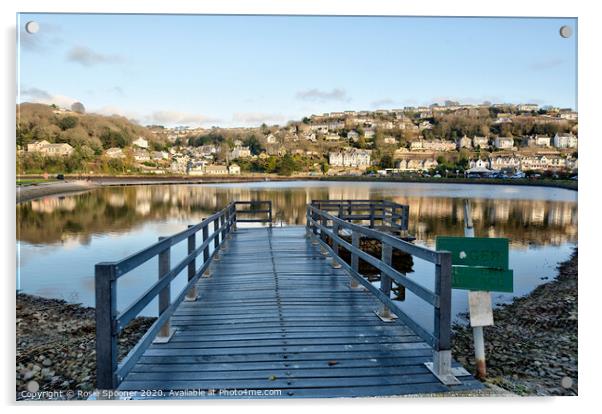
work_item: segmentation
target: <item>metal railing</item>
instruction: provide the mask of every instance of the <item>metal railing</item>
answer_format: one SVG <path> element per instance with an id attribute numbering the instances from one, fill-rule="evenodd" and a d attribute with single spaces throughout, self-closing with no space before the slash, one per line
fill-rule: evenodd
<path id="1" fill-rule="evenodd" d="M 444 384 L 454 384 L 459 382 L 451 372 L 451 254 L 443 251 L 436 251 L 407 242 L 391 235 L 365 226 L 351 223 L 333 215 L 313 203 L 307 205 L 306 216 L 306 232 L 314 244 L 318 244 L 332 256 L 332 266 L 338 268 L 343 267 L 352 277 L 352 287 L 356 287 L 359 282 L 384 305 L 379 315 L 385 321 L 393 313 L 427 343 L 434 349 L 433 364 L 427 366 Z M 434 330 L 430 332 L 397 306 L 390 297 L 392 282 L 407 289 L 434 308 Z M 434 292 L 417 283 L 392 267 L 393 250 L 397 250 L 435 264 L 435 282 Z M 359 271 L 359 262 L 360 258 L 381 272 L 380 288 L 373 286 Z M 361 249 L 361 237 L 377 240 L 381 242 L 381 259 L 377 258 Z M 349 264 L 339 255 L 340 249 L 348 250 L 351 258 Z M 351 244 L 340 235 L 342 230 L 351 235 Z M 367 203 L 361 200 L 361 204 Z"/>
<path id="2" fill-rule="evenodd" d="M 407 237 L 409 217 L 409 206 L 400 204 L 387 200 L 346 200 L 312 200 L 311 205 L 323 211 L 333 214 L 338 218 L 348 222 L 367 222 L 368 228 L 374 228 L 379 226 L 383 229 Z"/>
<path id="3" fill-rule="evenodd" d="M 195 284 L 203 274 L 208 275 L 210 262 L 218 259 L 220 249 L 228 236 L 236 227 L 236 222 L 250 222 L 250 219 L 238 219 L 237 215 L 248 210 L 238 210 L 236 206 L 256 203 L 236 201 L 230 203 L 223 209 L 181 232 L 169 237 L 160 237 L 156 243 L 119 261 L 95 264 L 97 390 L 112 390 L 116 388 L 152 342 L 167 342 L 173 333 L 170 324 L 170 318 L 176 309 L 183 300 L 195 301 L 197 296 Z M 135 301 L 119 313 L 117 309 L 117 280 L 154 257 L 158 257 L 158 280 Z M 118 363 L 118 335 L 157 296 L 160 315 L 122 361 Z M 170 283 L 187 268 L 188 282 L 175 300 L 171 301 Z M 187 256 L 172 269 L 171 265 L 171 247 L 187 239 Z M 253 222 L 271 222 L 271 202 L 258 202 L 269 203 L 269 208 L 253 212 L 267 214 L 267 218 L 255 218 Z M 202 235 L 202 243 L 197 247 L 196 236 L 199 231 Z M 196 259 L 201 253 L 203 258 L 201 266 L 197 269 Z"/>
<path id="4" fill-rule="evenodd" d="M 272 219 L 272 201 L 268 200 L 258 200 L 254 201 L 236 201 L 235 204 L 237 206 L 249 206 L 245 209 L 237 209 L 237 215 L 244 215 L 248 218 L 239 218 L 236 220 L 240 223 L 268 223 L 271 227 Z M 264 214 L 267 215 L 263 218 L 258 218 L 255 216 Z"/>

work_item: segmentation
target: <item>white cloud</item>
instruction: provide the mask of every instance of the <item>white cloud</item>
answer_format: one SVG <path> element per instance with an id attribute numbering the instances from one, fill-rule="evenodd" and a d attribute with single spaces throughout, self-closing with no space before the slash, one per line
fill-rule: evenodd
<path id="1" fill-rule="evenodd" d="M 205 125 L 218 122 L 219 119 L 200 114 L 176 111 L 156 111 L 146 118 L 153 123 L 162 124 L 188 124 Z"/>
<path id="2" fill-rule="evenodd" d="M 545 70 L 560 66 L 561 65 L 565 62 L 565 60 L 561 58 L 553 58 L 545 60 L 544 60 L 531 63 L 528 67 L 532 70 L 538 71 Z"/>
<path id="3" fill-rule="evenodd" d="M 376 100 L 372 102 L 371 101 L 371 106 L 375 108 L 390 106 L 394 104 L 395 102 L 393 99 L 389 98 L 384 98 L 382 99 Z"/>
<path id="4" fill-rule="evenodd" d="M 258 125 L 263 123 L 270 124 L 278 123 L 287 121 L 287 117 L 282 114 L 267 113 L 257 112 L 238 112 L 233 114 L 232 119 L 235 123 L 239 124 L 250 125 Z"/>
<path id="5" fill-rule="evenodd" d="M 105 54 L 97 52 L 85 46 L 74 46 L 67 54 L 67 60 L 77 63 L 87 67 L 93 66 L 99 64 L 110 64 L 121 63 L 125 60 L 122 56 L 113 54 Z"/>
<path id="6" fill-rule="evenodd" d="M 312 89 L 308 89 L 297 92 L 296 97 L 297 99 L 301 100 L 318 102 L 333 101 L 350 101 L 351 99 L 347 96 L 347 92 L 343 89 L 339 88 L 335 88 L 330 91 L 326 91 L 313 88 Z"/>
<path id="7" fill-rule="evenodd" d="M 33 87 L 29 87 L 27 88 L 23 88 L 20 90 L 20 94 L 19 98 L 20 102 L 30 102 L 48 104 L 46 105 L 54 104 L 60 107 L 69 108 L 73 103 L 78 101 L 77 99 L 70 97 L 62 95 L 55 95 L 45 90 L 39 88 Z"/>

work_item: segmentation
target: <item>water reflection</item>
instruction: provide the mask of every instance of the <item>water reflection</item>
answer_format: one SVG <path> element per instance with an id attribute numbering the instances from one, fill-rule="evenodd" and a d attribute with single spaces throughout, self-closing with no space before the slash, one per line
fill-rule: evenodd
<path id="1" fill-rule="evenodd" d="M 306 204 L 314 199 L 387 199 L 410 206 L 410 233 L 417 237 L 416 243 L 433 247 L 436 235 L 463 235 L 463 198 L 472 200 L 474 224 L 477 236 L 502 236 L 511 238 L 510 266 L 515 270 L 515 290 L 513 294 L 494 294 L 495 303 L 507 302 L 515 295 L 524 295 L 542 282 L 542 277 L 552 276 L 557 263 L 568 258 L 573 244 L 577 242 L 577 195 L 574 191 L 546 188 L 499 186 L 380 183 L 269 182 L 246 184 L 111 187 L 63 197 L 54 196 L 28 202 L 17 206 L 18 270 L 18 287 L 27 293 L 82 303 L 89 306 L 94 306 L 94 263 L 119 259 L 146 247 L 159 237 L 174 234 L 218 210 L 232 200 L 272 200 L 276 223 L 304 225 Z M 157 262 L 153 259 L 118 281 L 118 308 L 122 309 L 150 287 L 157 277 Z M 433 264 L 414 259 L 404 271 L 414 280 L 428 288 L 433 289 Z M 406 291 L 406 299 L 398 305 L 416 310 L 425 326 L 432 322 L 432 310 Z M 466 291 L 453 291 L 452 305 L 455 313 L 466 311 Z M 184 243 L 172 249 L 172 264 L 179 261 L 187 254 Z M 176 295 L 185 284 L 185 272 L 173 282 L 172 295 Z M 156 315 L 156 304 L 152 303 L 142 314 Z"/>
<path id="2" fill-rule="evenodd" d="M 509 237 L 513 246 L 559 245 L 577 241 L 577 212 L 576 193 L 568 190 L 526 187 L 514 188 L 510 198 L 505 186 L 463 186 L 458 192 L 456 187 L 435 192 L 424 190 L 425 184 L 407 184 L 391 183 L 385 186 L 380 183 L 264 183 L 251 185 L 237 184 L 200 186 L 196 185 L 119 187 L 98 189 L 87 193 L 63 197 L 47 197 L 17 206 L 18 239 L 33 244 L 77 243 L 88 244 L 93 234 L 120 233 L 128 232 L 148 222 L 166 222 L 172 220 L 197 220 L 218 210 L 232 200 L 272 200 L 274 209 L 274 220 L 279 224 L 304 225 L 306 204 L 313 199 L 387 199 L 410 206 L 410 233 L 428 245 L 433 245 L 436 235 L 463 235 L 463 194 L 472 200 L 474 225 L 477 236 Z"/>

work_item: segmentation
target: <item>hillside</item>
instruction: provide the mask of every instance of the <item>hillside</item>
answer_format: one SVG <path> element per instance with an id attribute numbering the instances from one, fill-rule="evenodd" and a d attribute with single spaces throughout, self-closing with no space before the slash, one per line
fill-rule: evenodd
<path id="1" fill-rule="evenodd" d="M 76 112 L 63 110 L 42 104 L 32 103 L 24 103 L 17 106 L 17 145 L 24 148 L 30 143 L 42 140 L 46 140 L 52 143 L 67 143 L 76 149 L 91 150 L 98 154 L 104 149 L 115 147 L 124 147 L 131 144 L 134 140 L 141 136 L 149 140 L 153 146 L 164 147 L 165 141 L 162 136 L 151 133 L 149 129 L 120 116 L 106 116 L 95 114 L 81 114 Z"/>

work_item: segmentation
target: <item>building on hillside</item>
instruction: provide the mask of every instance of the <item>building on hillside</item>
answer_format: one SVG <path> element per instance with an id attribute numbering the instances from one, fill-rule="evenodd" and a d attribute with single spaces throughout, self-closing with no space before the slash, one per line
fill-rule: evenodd
<path id="1" fill-rule="evenodd" d="M 142 137 L 138 137 L 132 144 L 137 147 L 140 148 L 144 149 L 148 149 L 149 145 L 149 143 L 146 139 Z"/>
<path id="2" fill-rule="evenodd" d="M 134 158 L 135 161 L 140 162 L 150 161 L 150 155 L 148 151 L 140 149 L 136 149 L 133 154 Z"/>
<path id="3" fill-rule="evenodd" d="M 535 146 L 540 147 L 550 147 L 551 145 L 551 139 L 549 136 L 545 135 L 535 135 L 534 138 L 534 142 Z"/>
<path id="4" fill-rule="evenodd" d="M 406 153 L 396 157 L 395 166 L 401 171 L 428 171 L 437 167 L 438 164 L 433 153 L 428 154 L 426 153 Z"/>
<path id="5" fill-rule="evenodd" d="M 514 145 L 514 139 L 509 137 L 499 137 L 499 136 L 495 138 L 494 143 L 495 148 L 500 149 L 512 149 Z"/>
<path id="6" fill-rule="evenodd" d="M 210 175 L 228 175 L 228 167 L 224 165 L 220 165 L 212 164 L 214 165 L 209 165 L 205 167 L 205 174 Z"/>
<path id="7" fill-rule="evenodd" d="M 347 138 L 353 141 L 353 142 L 357 142 L 359 139 L 359 134 L 357 131 L 353 130 L 352 130 L 347 133 Z"/>
<path id="8" fill-rule="evenodd" d="M 277 139 L 272 133 L 268 134 L 266 138 L 266 142 L 269 144 L 273 144 L 277 143 Z"/>
<path id="9" fill-rule="evenodd" d="M 251 152 L 249 147 L 245 146 L 237 146 L 231 151 L 230 156 L 231 159 L 246 158 L 251 157 Z"/>
<path id="10" fill-rule="evenodd" d="M 27 144 L 27 151 L 30 152 L 40 152 L 40 149 L 50 144 L 51 143 L 45 140 L 34 142 L 30 144 Z"/>
<path id="11" fill-rule="evenodd" d="M 228 167 L 228 173 L 231 175 L 238 175 L 241 173 L 241 169 L 239 165 L 235 164 L 230 164 Z"/>
<path id="12" fill-rule="evenodd" d="M 471 149 L 472 147 L 472 140 L 468 137 L 465 135 L 462 137 L 457 139 L 456 142 L 456 148 L 459 150 L 463 148 L 466 148 Z"/>
<path id="13" fill-rule="evenodd" d="M 484 149 L 489 147 L 489 137 L 479 136 L 474 136 L 472 140 L 473 147 L 476 148 Z"/>
<path id="14" fill-rule="evenodd" d="M 511 155 L 495 156 L 495 155 L 489 158 L 489 168 L 495 170 L 509 170 L 516 171 L 521 169 L 521 160 L 518 156 Z"/>
<path id="15" fill-rule="evenodd" d="M 340 140 L 341 137 L 337 134 L 335 134 L 331 133 L 324 136 L 324 139 L 327 141 L 336 141 Z"/>
<path id="16" fill-rule="evenodd" d="M 370 166 L 371 150 L 364 150 L 353 148 L 349 148 L 344 150 L 335 152 L 331 152 L 329 155 L 329 164 L 334 167 L 343 167 L 366 168 Z"/>
<path id="17" fill-rule="evenodd" d="M 537 111 L 539 108 L 540 107 L 536 104 L 521 104 L 519 105 L 518 106 L 518 110 L 522 112 L 526 112 Z"/>
<path id="18" fill-rule="evenodd" d="M 397 140 L 393 137 L 391 136 L 387 136 L 383 138 L 383 143 L 388 145 L 392 145 L 397 144 Z"/>
<path id="19" fill-rule="evenodd" d="M 105 154 L 108 158 L 119 159 L 125 158 L 125 155 L 122 149 L 117 147 L 112 147 L 114 148 L 110 148 L 105 151 Z"/>
<path id="20" fill-rule="evenodd" d="M 70 156 L 74 152 L 74 148 L 70 145 L 66 143 L 58 143 L 52 144 L 47 141 L 43 140 L 43 141 L 28 144 L 27 148 L 28 152 L 36 152 L 46 156 L 56 157 L 57 156 Z"/>
<path id="21" fill-rule="evenodd" d="M 559 149 L 576 148 L 578 144 L 577 137 L 571 133 L 558 133 L 554 136 L 553 141 L 554 147 Z"/>

